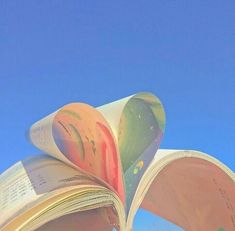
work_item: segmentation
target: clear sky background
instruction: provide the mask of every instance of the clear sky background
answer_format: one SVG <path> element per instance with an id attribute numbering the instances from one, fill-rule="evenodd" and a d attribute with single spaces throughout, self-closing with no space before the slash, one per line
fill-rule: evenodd
<path id="1" fill-rule="evenodd" d="M 63 1 L 58 0 L 24 1 L 14 1 L 0 0 L 0 82 L 1 118 L 0 141 L 1 148 L 0 159 L 0 172 L 25 157 L 40 152 L 25 139 L 25 132 L 32 123 L 69 102 L 80 101 L 96 106 L 104 104 L 140 91 L 149 91 L 159 96 L 165 107 L 167 117 L 166 132 L 160 148 L 197 149 L 213 155 L 235 171 L 235 155 L 234 151 L 235 127 L 235 0 L 229 0 L 176 0 L 158 0 L 112 1 L 108 0 L 94 1 L 89 0 Z M 178 230 L 149 215 L 141 210 L 137 215 L 134 231 L 145 230 L 148 224 L 148 231 L 156 230 L 157 223 L 160 231 Z"/>

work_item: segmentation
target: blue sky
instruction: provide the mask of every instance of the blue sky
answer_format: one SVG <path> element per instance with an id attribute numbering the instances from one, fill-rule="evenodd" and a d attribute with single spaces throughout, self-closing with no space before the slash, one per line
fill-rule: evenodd
<path id="1" fill-rule="evenodd" d="M 153 0 L 143 1 L 111 1 L 107 0 L 97 1 L 84 0 L 68 1 L 53 0 L 29 1 L 14 1 L 1 0 L 0 5 L 0 80 L 1 118 L 0 141 L 1 148 L 0 161 L 0 173 L 18 160 L 39 152 L 25 139 L 25 132 L 32 123 L 68 102 L 81 101 L 96 106 L 121 98 L 140 91 L 149 91 L 159 96 L 165 107 L 167 118 L 166 131 L 161 148 L 192 149 L 200 150 L 213 155 L 235 171 L 235 157 L 234 153 L 235 127 L 234 117 L 235 111 L 235 2 L 231 0 L 222 1 L 214 0 L 203 1 L 199 0 L 160 1 Z M 138 215 L 147 220 L 153 218 L 142 210 Z M 141 225 L 137 221 L 135 230 L 140 230 Z M 166 225 L 166 230 L 177 230 Z"/>

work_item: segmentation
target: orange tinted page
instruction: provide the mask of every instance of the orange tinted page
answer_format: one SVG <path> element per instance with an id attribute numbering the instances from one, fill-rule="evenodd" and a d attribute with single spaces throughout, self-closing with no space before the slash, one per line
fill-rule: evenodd
<path id="1" fill-rule="evenodd" d="M 122 171 L 119 152 L 112 132 L 108 124 L 102 115 L 94 108 L 86 104 L 80 103 L 73 103 L 65 106 L 56 112 L 33 125 L 30 131 L 30 136 L 31 140 L 37 147 L 53 156 L 62 160 L 63 161 L 68 161 L 83 170 L 97 177 L 105 182 L 116 191 L 123 202 L 125 201 L 124 189 L 122 177 Z M 40 137 L 43 137 L 44 141 L 46 134 L 48 142 L 40 142 Z M 50 146 L 54 148 L 50 152 Z"/>

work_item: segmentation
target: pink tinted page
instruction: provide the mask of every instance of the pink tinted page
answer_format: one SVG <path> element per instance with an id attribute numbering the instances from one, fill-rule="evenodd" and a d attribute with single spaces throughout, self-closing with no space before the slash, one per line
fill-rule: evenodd
<path id="1" fill-rule="evenodd" d="M 72 231 L 76 231 L 80 230 L 85 231 L 95 231 L 93 230 L 102 231 L 112 231 L 114 227 L 114 225 L 110 224 L 110 222 L 105 218 L 104 213 L 105 208 L 103 209 L 96 209 L 80 212 L 75 213 L 63 216 L 47 223 L 40 227 L 40 228 L 36 229 L 36 231 L 68 231 L 66 230 Z"/>
<path id="2" fill-rule="evenodd" d="M 182 158 L 172 162 L 161 171 L 152 184 L 148 192 L 141 205 L 141 207 L 174 223 L 189 231 L 207 230 L 208 231 L 230 231 L 235 230 L 235 183 L 228 175 L 217 166 L 205 160 L 197 158 Z"/>

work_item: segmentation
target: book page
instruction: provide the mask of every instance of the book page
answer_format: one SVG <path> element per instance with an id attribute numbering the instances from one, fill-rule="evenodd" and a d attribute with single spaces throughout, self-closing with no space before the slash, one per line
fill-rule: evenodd
<path id="1" fill-rule="evenodd" d="M 99 178 L 108 183 L 119 196 L 126 207 L 127 212 L 128 212 L 140 180 L 153 158 L 158 148 L 164 132 L 165 124 L 165 114 L 161 102 L 154 95 L 147 93 L 140 93 L 94 109 L 86 104 L 74 103 L 66 105 L 51 115 L 46 117 L 33 125 L 30 130 L 30 139 L 37 147 L 55 157 L 65 162 L 70 163 Z"/>
<path id="2" fill-rule="evenodd" d="M 38 155 L 17 163 L 0 176 L 0 211 L 1 209 L 0 217 L 1 225 L 26 210 L 40 199 L 49 193 L 61 188 L 72 186 L 94 185 L 103 185 L 96 178 L 89 176 L 70 166 L 60 161 L 45 155 Z"/>
<path id="3" fill-rule="evenodd" d="M 0 228 L 11 218 L 17 215 L 25 205 L 29 204 L 34 201 L 38 199 L 41 195 L 37 195 L 27 174 L 22 163 L 23 162 L 19 162 L 0 175 L 0 212 L 1 210 L 0 217 Z"/>
<path id="4" fill-rule="evenodd" d="M 124 203 L 125 197 L 122 175 L 122 170 L 119 152 L 117 146 L 114 136 L 110 127 L 102 115 L 95 109 L 88 105 L 80 103 L 73 103 L 67 105 L 36 123 L 31 127 L 29 136 L 33 144 L 45 152 L 63 161 L 97 177 L 107 183 L 112 190 L 116 192 Z"/>
<path id="5" fill-rule="evenodd" d="M 33 157 L 32 157 L 22 161 L 23 166 L 31 183 L 34 190 L 36 194 L 42 194 L 50 192 L 60 188 L 63 188 L 77 185 L 78 187 L 84 185 L 102 185 L 102 183 L 95 178 L 89 175 L 85 174 L 77 169 L 65 164 L 61 161 L 45 155 L 38 155 Z"/>
<path id="6" fill-rule="evenodd" d="M 124 176 L 126 196 L 126 206 L 127 212 L 129 211 L 135 192 L 143 175 L 154 157 L 162 138 L 165 126 L 165 114 L 161 102 L 152 94 L 143 92 L 103 106 L 97 108 L 109 122 L 114 134 L 115 134 L 118 141 L 118 145 L 120 152 Z"/>
<path id="7" fill-rule="evenodd" d="M 72 231 L 76 231 L 80 230 L 85 231 L 95 231 L 93 230 L 102 231 L 112 231 L 115 227 L 108 221 L 104 215 L 106 212 L 106 208 L 99 208 L 101 209 L 96 209 L 80 212 L 78 212 L 66 215 L 51 221 L 45 224 L 39 228 L 34 231 L 68 231 L 66 230 Z"/>
<path id="8" fill-rule="evenodd" d="M 228 175 L 218 166 L 206 160 L 193 157 L 188 158 L 182 158 L 173 161 L 161 170 L 151 185 L 141 205 L 141 207 L 166 219 L 178 225 L 186 230 L 193 231 L 203 230 L 230 231 L 235 230 L 235 185 L 234 180 Z"/>

